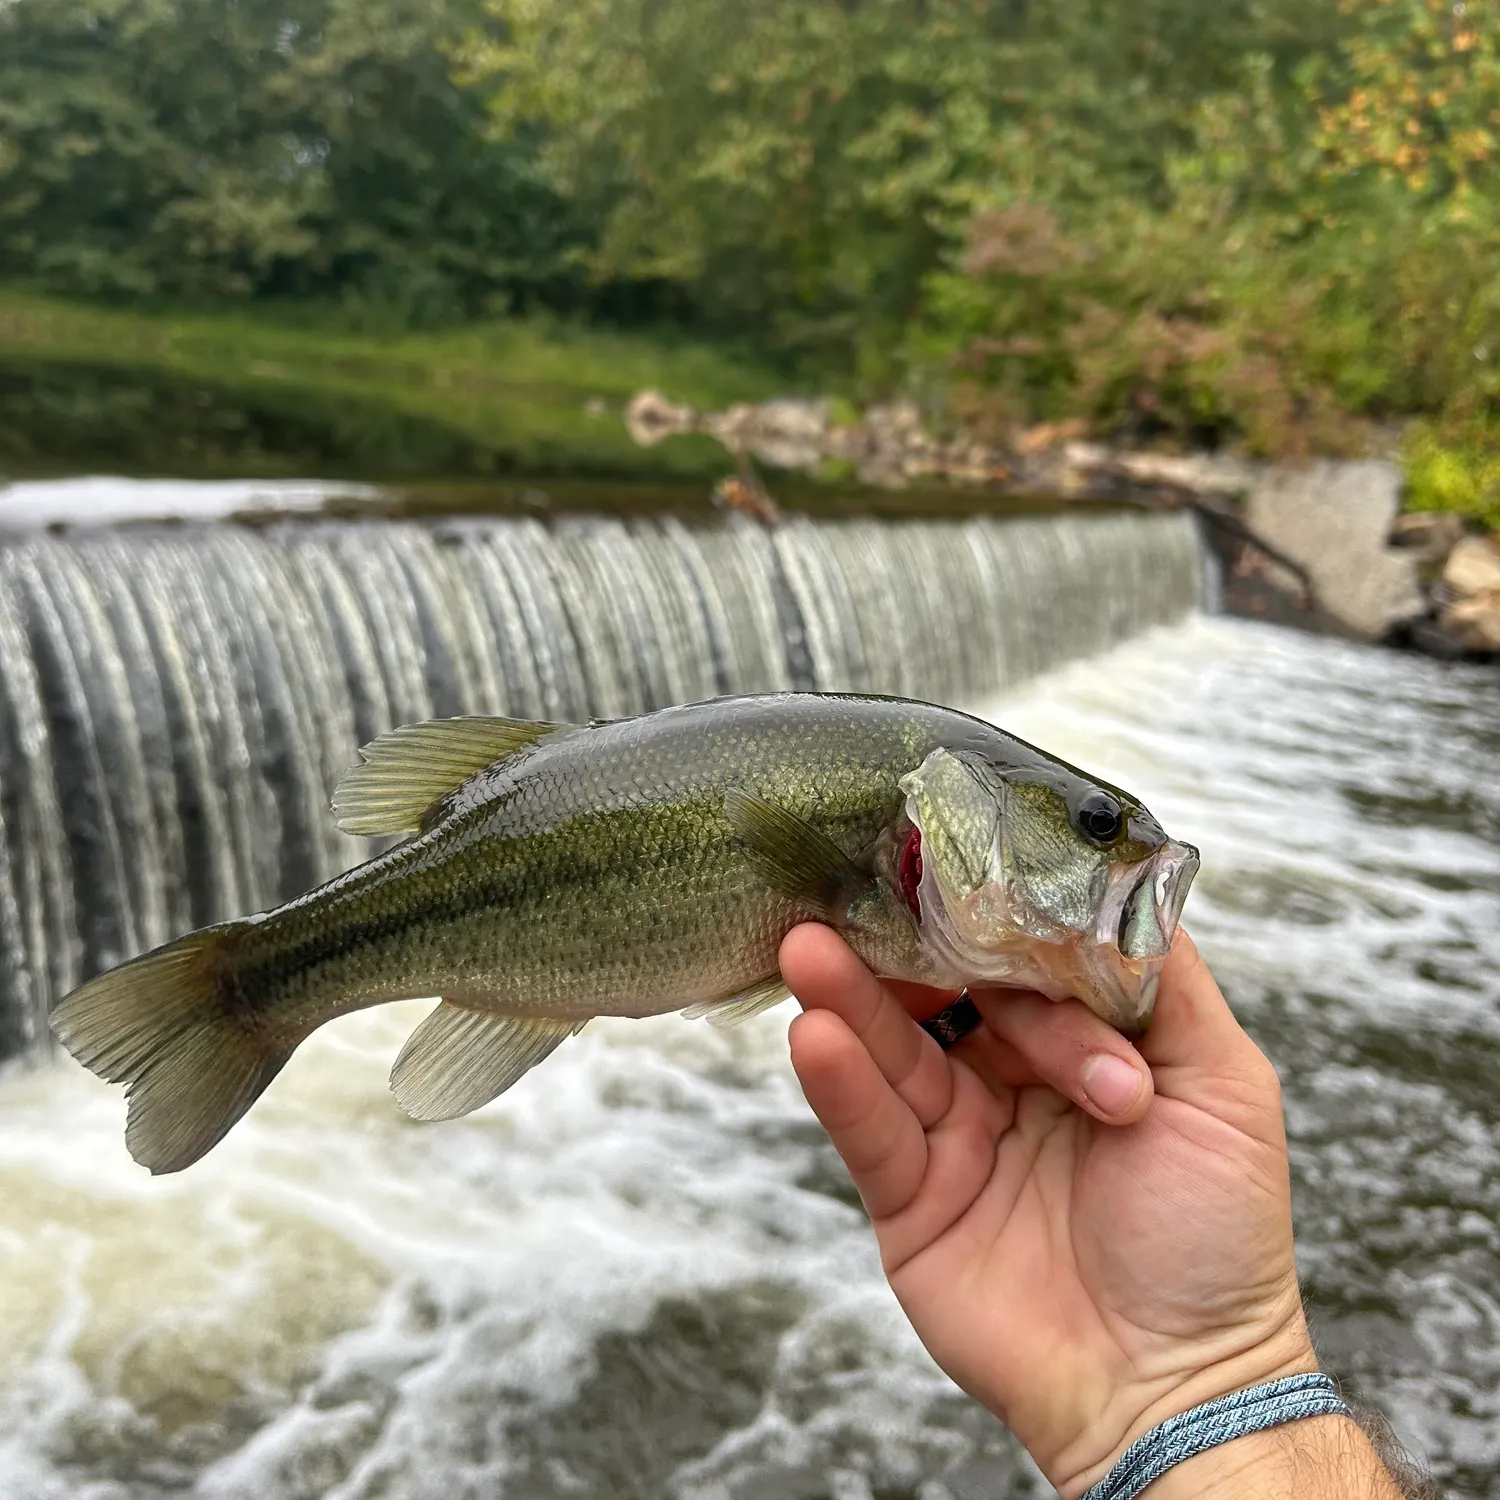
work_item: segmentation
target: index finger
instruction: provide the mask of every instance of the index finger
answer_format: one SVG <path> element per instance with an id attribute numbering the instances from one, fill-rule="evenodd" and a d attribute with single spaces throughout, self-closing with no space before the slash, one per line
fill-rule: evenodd
<path id="1" fill-rule="evenodd" d="M 881 1074 L 926 1130 L 948 1110 L 952 1097 L 952 1075 L 940 1048 L 913 1020 L 887 984 L 875 978 L 841 938 L 829 928 L 808 923 L 793 930 L 781 943 L 780 964 L 784 979 L 805 1010 L 827 1010 L 838 1016 L 864 1047 Z"/>
<path id="2" fill-rule="evenodd" d="M 789 1031 L 792 1064 L 808 1101 L 843 1160 L 871 1218 L 877 1222 L 907 1207 L 919 1191 L 928 1167 L 928 1138 L 915 1114 L 894 1089 L 845 1022 L 837 1015 L 814 1007 L 795 1019 Z"/>

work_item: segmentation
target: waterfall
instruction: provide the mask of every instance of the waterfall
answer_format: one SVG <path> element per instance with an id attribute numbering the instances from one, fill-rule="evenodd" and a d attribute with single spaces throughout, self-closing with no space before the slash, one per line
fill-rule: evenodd
<path id="1" fill-rule="evenodd" d="M 964 704 L 1188 611 L 1198 600 L 1203 559 L 1193 522 L 1187 515 L 1123 513 L 957 521 L 788 521 L 770 531 L 745 520 L 484 519 L 438 523 L 284 522 L 274 526 L 192 525 L 0 537 L 0 1058 L 44 1045 L 49 1004 L 87 976 L 192 927 L 259 909 L 325 879 L 373 851 L 334 828 L 327 797 L 359 745 L 395 723 L 472 712 L 561 720 L 621 716 L 723 693 L 787 688 L 867 690 Z"/>

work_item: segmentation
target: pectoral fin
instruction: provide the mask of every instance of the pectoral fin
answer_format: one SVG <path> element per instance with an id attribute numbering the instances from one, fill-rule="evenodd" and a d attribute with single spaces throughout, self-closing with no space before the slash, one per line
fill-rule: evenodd
<path id="1" fill-rule="evenodd" d="M 524 1018 L 444 1000 L 418 1026 L 406 1042 L 392 1069 L 390 1084 L 398 1104 L 415 1119 L 430 1121 L 449 1119 L 469 1113 L 498 1096 L 583 1026 L 587 1021 L 549 1017 Z"/>
<path id="2" fill-rule="evenodd" d="M 472 716 L 403 725 L 380 736 L 361 749 L 362 763 L 346 772 L 333 794 L 332 806 L 339 827 L 348 834 L 377 835 L 417 831 L 431 824 L 445 802 L 470 779 L 558 730 L 573 727 L 549 722 Z"/>
<path id="3" fill-rule="evenodd" d="M 824 834 L 787 810 L 753 794 L 734 788 L 725 793 L 724 806 L 728 821 L 745 844 L 752 863 L 773 888 L 789 898 L 809 905 L 819 919 L 841 926 L 850 903 L 869 888 L 873 880 Z"/>
<path id="4" fill-rule="evenodd" d="M 699 1002 L 684 1009 L 681 1013 L 685 1019 L 706 1019 L 716 1028 L 729 1029 L 789 998 L 790 992 L 780 975 L 776 974 L 733 995 L 710 1001 Z"/>

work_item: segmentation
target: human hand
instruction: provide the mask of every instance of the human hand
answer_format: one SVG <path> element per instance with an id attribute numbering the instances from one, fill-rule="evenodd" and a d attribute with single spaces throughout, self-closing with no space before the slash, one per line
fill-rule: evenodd
<path id="1" fill-rule="evenodd" d="M 811 1105 L 842 1155 L 875 1227 L 887 1278 L 937 1364 L 1014 1431 L 1061 1495 L 1074 1498 L 1100 1479 L 1134 1439 L 1164 1419 L 1231 1390 L 1317 1367 L 1302 1311 L 1293 1255 L 1289 1176 L 1279 1083 L 1269 1062 L 1238 1025 L 1190 939 L 1180 932 L 1161 978 L 1153 1025 L 1137 1049 L 1079 1003 L 1002 990 L 971 991 L 986 1026 L 945 1054 L 911 1019 L 942 1008 L 942 996 L 876 980 L 833 931 L 809 924 L 788 934 L 781 951 L 782 974 L 805 1008 L 790 1030 L 793 1064 Z"/>

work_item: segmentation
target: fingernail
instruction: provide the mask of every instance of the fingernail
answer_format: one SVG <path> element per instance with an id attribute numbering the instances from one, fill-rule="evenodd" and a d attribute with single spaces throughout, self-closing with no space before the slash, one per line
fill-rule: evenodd
<path id="1" fill-rule="evenodd" d="M 1102 1113 L 1109 1116 L 1120 1115 L 1128 1111 L 1138 1099 L 1144 1085 L 1139 1071 L 1122 1059 L 1112 1054 L 1104 1053 L 1090 1056 L 1082 1069 L 1082 1085 L 1086 1097 Z"/>

